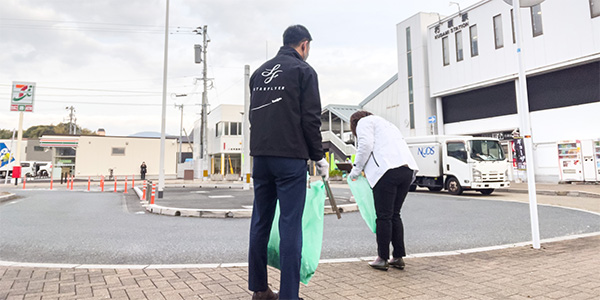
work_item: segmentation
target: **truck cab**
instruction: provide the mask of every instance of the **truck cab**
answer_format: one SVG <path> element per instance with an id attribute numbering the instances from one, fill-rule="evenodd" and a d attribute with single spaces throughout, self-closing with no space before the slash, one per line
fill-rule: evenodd
<path id="1" fill-rule="evenodd" d="M 405 138 L 419 166 L 419 171 L 411 189 L 415 190 L 417 186 L 426 187 L 433 191 L 439 191 L 445 189 L 452 194 L 458 195 L 468 189 L 478 191 L 485 195 L 491 194 L 495 189 L 510 186 L 508 179 L 508 162 L 498 139 L 467 136 L 426 136 Z"/>

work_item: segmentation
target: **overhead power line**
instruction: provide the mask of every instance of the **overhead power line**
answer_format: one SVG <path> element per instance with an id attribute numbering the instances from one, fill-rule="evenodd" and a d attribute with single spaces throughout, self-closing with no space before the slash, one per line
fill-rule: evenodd
<path id="1" fill-rule="evenodd" d="M 24 19 L 11 18 L 0 18 L 3 24 L 1 28 L 20 29 L 62 30 L 81 31 L 96 31 L 109 32 L 132 33 L 146 33 L 159 34 L 164 33 L 164 27 L 159 25 L 126 24 L 118 23 L 87 22 L 77 21 L 47 20 Z M 170 26 L 168 31 L 172 34 L 195 34 L 192 32 L 196 27 L 189 26 Z"/>
<path id="2" fill-rule="evenodd" d="M 46 89 L 67 90 L 75 90 L 84 91 L 105 92 L 126 93 L 131 93 L 152 94 L 161 94 L 161 92 L 155 91 L 157 92 L 151 91 L 138 91 L 120 90 L 116 90 L 96 89 L 74 88 L 57 87 L 53 87 L 41 86 L 37 85 L 35 89 Z M 12 86 L 10 85 L 4 84 L 0 84 L 0 86 Z"/>
<path id="3" fill-rule="evenodd" d="M 138 107 L 142 106 L 146 107 L 147 106 L 160 106 L 163 104 L 142 103 L 120 102 L 96 102 L 78 101 L 66 100 L 64 101 L 58 100 L 36 99 L 37 106 L 41 103 L 66 103 L 78 105 L 109 105 L 114 106 L 112 105 L 125 106 L 138 106 Z"/>

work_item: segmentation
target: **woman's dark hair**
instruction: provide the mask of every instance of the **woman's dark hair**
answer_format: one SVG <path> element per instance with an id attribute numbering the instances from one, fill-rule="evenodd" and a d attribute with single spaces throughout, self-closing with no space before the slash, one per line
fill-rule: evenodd
<path id="1" fill-rule="evenodd" d="M 312 38 L 307 28 L 302 25 L 292 25 L 285 30 L 283 34 L 283 45 L 288 46 L 295 47 L 306 40 L 312 41 Z"/>
<path id="2" fill-rule="evenodd" d="M 360 119 L 361 119 L 367 116 L 371 115 L 373 114 L 367 111 L 356 111 L 350 118 L 350 120 L 351 130 L 354 136 L 357 136 L 356 131 L 357 125 Z"/>

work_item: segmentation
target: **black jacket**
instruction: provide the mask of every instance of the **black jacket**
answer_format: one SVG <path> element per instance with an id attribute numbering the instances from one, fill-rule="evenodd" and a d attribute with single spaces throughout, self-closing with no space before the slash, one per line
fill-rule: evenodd
<path id="1" fill-rule="evenodd" d="M 250 123 L 250 155 L 255 156 L 272 156 L 308 159 L 318 161 L 323 157 L 322 140 L 320 131 L 321 123 L 320 119 L 321 109 L 317 75 L 313 68 L 304 61 L 296 50 L 287 46 L 282 46 L 275 57 L 265 63 L 254 72 L 250 79 L 250 86 L 251 98 L 249 119 Z"/>

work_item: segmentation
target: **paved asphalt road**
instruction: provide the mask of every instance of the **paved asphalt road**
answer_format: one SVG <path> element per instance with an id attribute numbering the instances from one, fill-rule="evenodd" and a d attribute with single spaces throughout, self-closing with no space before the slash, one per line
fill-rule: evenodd
<path id="1" fill-rule="evenodd" d="M 216 219 L 173 217 L 145 214 L 133 195 L 126 196 L 122 194 L 32 190 L 24 191 L 14 190 L 22 198 L 0 205 L 0 260 L 27 262 L 88 264 L 177 264 L 245 262 L 247 254 L 249 219 Z M 530 240 L 529 206 L 523 203 L 482 200 L 472 196 L 457 197 L 431 193 L 410 193 L 403 211 L 408 254 L 454 250 L 521 242 Z M 375 235 L 370 232 L 358 213 L 344 213 L 340 221 L 333 215 L 326 215 L 322 258 L 341 258 L 371 256 L 376 255 Z M 600 216 L 581 211 L 545 206 L 539 206 L 541 238 L 546 238 L 600 231 Z"/>

